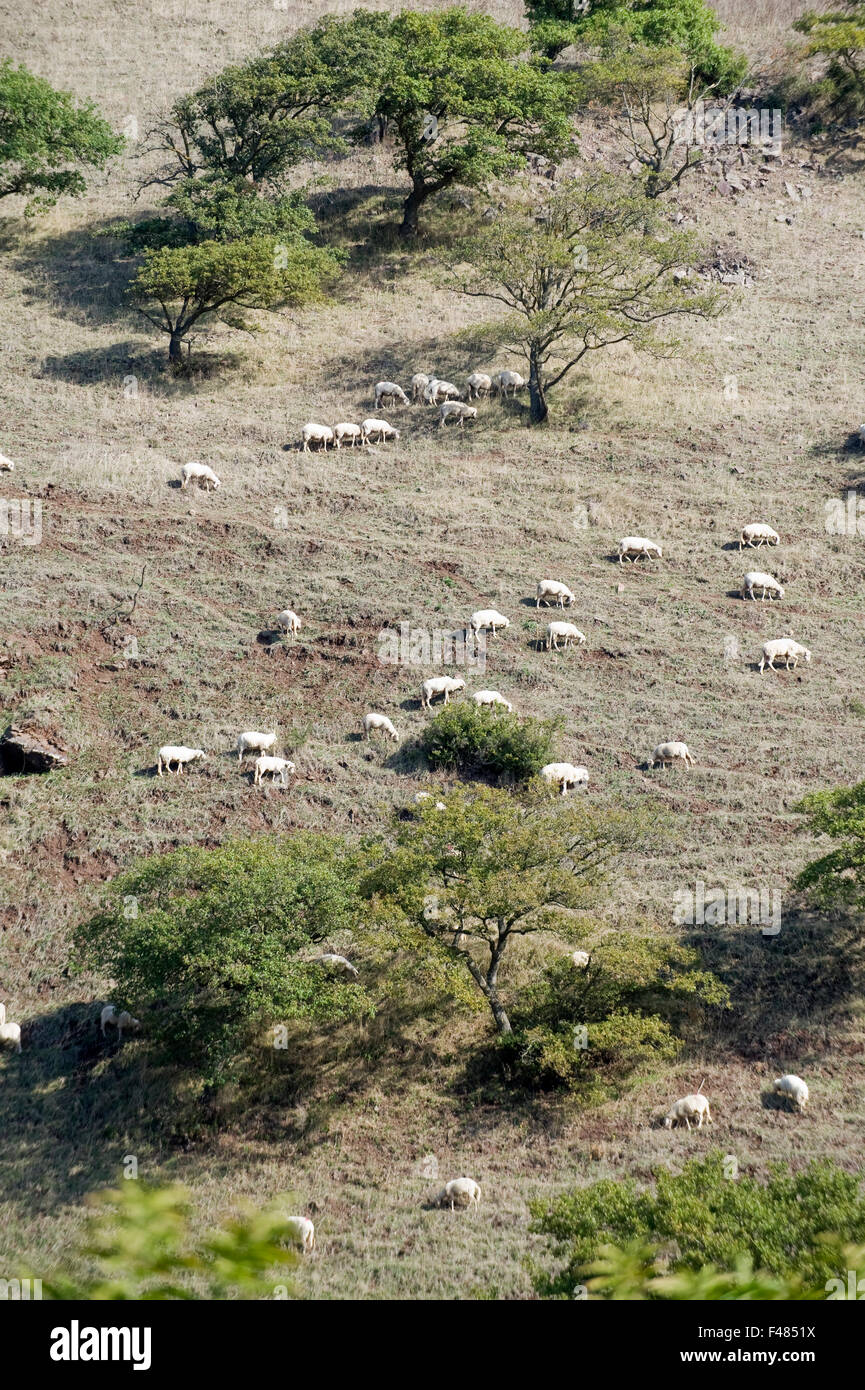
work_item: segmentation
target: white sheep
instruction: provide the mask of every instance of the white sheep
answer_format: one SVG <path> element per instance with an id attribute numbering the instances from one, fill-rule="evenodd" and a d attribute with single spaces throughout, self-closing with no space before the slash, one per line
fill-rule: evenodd
<path id="1" fill-rule="evenodd" d="M 515 398 L 516 392 L 527 384 L 521 373 L 515 371 L 505 370 L 497 373 L 492 380 L 493 389 L 497 390 L 502 397 L 506 397 L 510 391 L 511 396 Z"/>
<path id="2" fill-rule="evenodd" d="M 432 794 L 425 791 L 418 791 L 414 797 L 415 804 L 421 805 L 428 800 L 432 800 Z M 436 810 L 446 810 L 446 805 L 441 801 L 436 801 L 435 806 Z"/>
<path id="3" fill-rule="evenodd" d="M 181 490 L 187 490 L 190 481 L 194 481 L 206 490 L 217 490 L 221 485 L 221 481 L 209 466 L 196 462 L 190 462 L 183 466 L 181 473 Z"/>
<path id="4" fill-rule="evenodd" d="M 316 1248 L 314 1225 L 310 1219 L 298 1216 L 292 1216 L 286 1220 L 286 1226 L 293 1240 L 304 1253 L 310 1253 Z"/>
<path id="5" fill-rule="evenodd" d="M 8 1044 L 14 1045 L 15 1052 L 20 1054 L 22 1050 L 21 1043 L 21 1030 L 20 1025 L 16 1022 L 3 1022 L 0 1026 L 0 1046 L 4 1046 Z"/>
<path id="6" fill-rule="evenodd" d="M 743 527 L 739 542 L 739 550 L 745 545 L 756 548 L 764 544 L 772 546 L 779 545 L 780 537 L 776 531 L 765 523 L 752 523 Z"/>
<path id="7" fill-rule="evenodd" d="M 158 758 L 157 767 L 159 776 L 163 776 L 163 768 L 170 773 L 172 762 L 177 764 L 176 775 L 182 775 L 183 766 L 193 761 L 206 759 L 207 753 L 203 750 L 182 746 L 164 745 L 158 751 Z"/>
<path id="8" fill-rule="evenodd" d="M 345 956 L 334 953 L 325 953 L 313 959 L 313 963 L 318 963 L 348 975 L 353 978 L 359 978 L 359 970 Z"/>
<path id="9" fill-rule="evenodd" d="M 800 657 L 804 658 L 806 664 L 811 662 L 811 651 L 789 637 L 769 641 L 763 645 L 759 669 L 761 674 L 767 664 L 769 669 L 775 670 L 774 662 L 776 658 L 784 658 L 787 670 L 796 669 L 797 664 Z"/>
<path id="10" fill-rule="evenodd" d="M 400 432 L 386 421 L 370 417 L 363 421 L 361 427 L 363 443 L 367 443 L 374 438 L 381 441 L 400 439 Z"/>
<path id="11" fill-rule="evenodd" d="M 437 406 L 443 401 L 450 400 L 460 400 L 462 395 L 458 387 L 452 383 L 433 377 L 431 377 L 423 393 L 423 398 L 426 403 Z"/>
<path id="12" fill-rule="evenodd" d="M 276 622 L 279 630 L 296 635 L 301 630 L 301 621 L 296 613 L 289 609 L 285 609 L 277 617 Z"/>
<path id="13" fill-rule="evenodd" d="M 431 379 L 428 375 L 421 373 L 415 373 L 411 379 L 411 394 L 412 402 L 422 398 L 425 391 L 428 386 Z"/>
<path id="14" fill-rule="evenodd" d="M 543 579 L 537 584 L 536 597 L 536 609 L 543 602 L 548 604 L 553 602 L 558 606 L 563 608 L 574 604 L 576 595 L 563 583 L 548 579 Z"/>
<path id="15" fill-rule="evenodd" d="M 774 1093 L 790 1099 L 793 1103 L 794 1108 L 803 1114 L 809 1098 L 809 1089 L 806 1082 L 795 1074 L 787 1074 L 774 1080 L 772 1088 Z"/>
<path id="16" fill-rule="evenodd" d="M 564 762 L 548 764 L 541 769 L 540 775 L 549 785 L 558 785 L 562 796 L 566 795 L 570 786 L 587 786 L 589 778 L 588 770 L 583 766 L 579 766 Z"/>
<path id="17" fill-rule="evenodd" d="M 579 969 L 586 969 L 590 962 L 590 957 L 589 953 L 583 950 L 576 950 L 571 954 L 571 959 L 575 967 Z"/>
<path id="18" fill-rule="evenodd" d="M 368 712 L 364 717 L 362 722 L 366 739 L 369 740 L 372 730 L 382 730 L 385 734 L 396 742 L 399 742 L 399 735 L 390 719 L 385 715 L 374 712 Z"/>
<path id="19" fill-rule="evenodd" d="M 117 1028 L 118 1042 L 122 1041 L 123 1030 L 136 1031 L 140 1028 L 140 1021 L 136 1019 L 126 1010 L 118 1011 L 114 1004 L 108 1004 L 102 1008 L 100 1019 L 100 1026 L 103 1037 L 107 1036 L 106 1030 L 109 1025 Z"/>
<path id="20" fill-rule="evenodd" d="M 13 461 L 1 453 L 0 454 L 0 471 L 14 471 L 15 465 Z"/>
<path id="21" fill-rule="evenodd" d="M 472 614 L 469 623 L 472 632 L 489 631 L 495 636 L 498 628 L 507 628 L 510 624 L 510 620 L 494 609 L 478 610 Z"/>
<path id="22" fill-rule="evenodd" d="M 302 435 L 302 452 L 309 452 L 311 444 L 319 445 L 326 451 L 329 444 L 334 444 L 334 432 L 331 427 L 313 422 L 309 422 L 303 426 Z"/>
<path id="23" fill-rule="evenodd" d="M 651 766 L 664 765 L 669 765 L 676 761 L 681 761 L 687 766 L 694 766 L 696 761 L 685 743 L 681 741 L 669 741 L 657 745 L 653 751 L 651 759 Z"/>
<path id="24" fill-rule="evenodd" d="M 465 420 L 473 420 L 477 418 L 478 412 L 477 408 L 458 401 L 444 401 L 439 410 L 439 428 L 443 427 L 448 421 L 456 420 L 459 427 L 464 425 Z"/>
<path id="25" fill-rule="evenodd" d="M 276 744 L 276 733 L 270 732 L 245 731 L 238 736 L 235 747 L 238 755 L 239 764 L 247 752 L 254 752 L 260 754 L 268 753 Z"/>
<path id="26" fill-rule="evenodd" d="M 712 1123 L 708 1099 L 700 1093 L 689 1095 L 675 1102 L 664 1119 L 664 1128 L 671 1129 L 683 1120 L 689 1130 L 691 1129 L 691 1119 L 697 1118 L 697 1129 L 701 1128 L 704 1120 L 708 1123 Z"/>
<path id="27" fill-rule="evenodd" d="M 441 1206 L 450 1205 L 450 1209 L 454 1212 L 455 1206 L 468 1207 L 472 1205 L 479 1206 L 481 1195 L 480 1186 L 472 1179 L 463 1177 L 449 1181 L 438 1195 L 435 1202 Z"/>
<path id="28" fill-rule="evenodd" d="M 553 621 L 547 626 L 546 645 L 547 650 L 560 650 L 558 638 L 563 638 L 565 648 L 573 641 L 580 645 L 585 644 L 587 640 L 584 633 L 573 624 L 565 621 Z"/>
<path id="29" fill-rule="evenodd" d="M 350 422 L 340 422 L 333 427 L 335 445 L 338 450 L 344 441 L 349 441 L 352 448 L 358 443 L 362 443 L 362 431 L 361 426 Z"/>
<path id="30" fill-rule="evenodd" d="M 623 538 L 619 541 L 618 558 L 620 565 L 628 557 L 634 564 L 638 558 L 648 558 L 652 556 L 662 558 L 662 549 L 660 545 L 644 537 L 629 536 Z"/>
<path id="31" fill-rule="evenodd" d="M 406 405 L 410 404 L 408 396 L 398 384 L 388 381 L 381 381 L 375 385 L 375 408 L 379 409 L 387 399 L 392 404 L 399 401 Z"/>
<path id="32" fill-rule="evenodd" d="M 784 589 L 780 582 L 771 575 L 763 572 L 753 571 L 746 573 L 743 578 L 742 595 L 743 599 L 750 595 L 752 601 L 756 599 L 756 590 L 761 589 L 761 602 L 765 601 L 767 594 L 771 602 L 776 596 L 780 599 L 784 597 Z"/>
<path id="33" fill-rule="evenodd" d="M 465 681 L 459 677 L 439 676 L 425 680 L 422 685 L 421 707 L 429 709 L 433 698 L 440 694 L 444 694 L 444 705 L 449 702 L 450 695 L 465 688 Z"/>
<path id="34" fill-rule="evenodd" d="M 294 773 L 296 769 L 294 762 L 280 757 L 272 756 L 259 756 L 254 763 L 254 776 L 253 781 L 254 785 L 262 785 L 265 776 L 270 776 L 284 788 L 288 786 L 287 777 L 289 772 Z"/>
<path id="35" fill-rule="evenodd" d="M 467 382 L 468 390 L 468 400 L 478 399 L 489 394 L 492 388 L 492 381 L 491 377 L 484 373 L 478 372 L 473 372 L 468 378 Z"/>
<path id="36" fill-rule="evenodd" d="M 475 692 L 472 697 L 473 701 L 480 707 L 491 707 L 502 706 L 512 713 L 514 706 L 497 691 L 493 690 L 481 690 Z"/>

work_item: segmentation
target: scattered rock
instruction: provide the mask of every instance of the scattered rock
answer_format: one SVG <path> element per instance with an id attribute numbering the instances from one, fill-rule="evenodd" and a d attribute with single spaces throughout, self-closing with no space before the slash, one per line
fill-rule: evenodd
<path id="1" fill-rule="evenodd" d="M 55 731 L 30 723 L 25 726 L 10 725 L 0 740 L 0 772 L 4 775 L 17 775 L 46 772 L 67 765 L 69 751 Z"/>

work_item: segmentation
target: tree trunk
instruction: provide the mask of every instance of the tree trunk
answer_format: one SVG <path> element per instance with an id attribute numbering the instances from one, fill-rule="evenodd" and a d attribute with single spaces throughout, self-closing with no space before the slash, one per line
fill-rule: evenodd
<path id="1" fill-rule="evenodd" d="M 413 186 L 412 191 L 404 201 L 403 210 L 403 219 L 399 229 L 402 236 L 407 237 L 417 236 L 419 229 L 419 214 L 420 208 L 427 195 L 427 191 L 422 182 L 416 182 Z"/>
<path id="2" fill-rule="evenodd" d="M 182 360 L 182 339 L 178 333 L 172 332 L 170 336 L 169 347 L 169 359 L 172 365 L 177 366 L 181 364 Z"/>
<path id="3" fill-rule="evenodd" d="M 548 410 L 541 378 L 541 369 L 538 351 L 532 346 L 530 352 L 530 369 L 529 382 L 530 404 L 530 417 L 533 424 L 540 424 L 546 421 L 548 414 Z"/>

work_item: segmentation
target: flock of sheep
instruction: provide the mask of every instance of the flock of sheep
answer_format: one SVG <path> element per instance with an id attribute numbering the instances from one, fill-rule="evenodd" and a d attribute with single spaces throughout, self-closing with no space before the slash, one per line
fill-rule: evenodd
<path id="1" fill-rule="evenodd" d="M 676 1101 L 664 1118 L 664 1127 L 670 1129 L 683 1122 L 690 1131 L 691 1120 L 696 1118 L 698 1130 L 706 1119 L 707 1124 L 712 1122 L 708 1098 L 702 1094 L 702 1083 L 697 1092 Z M 806 1082 L 795 1074 L 787 1074 L 774 1080 L 772 1086 L 773 1093 L 781 1096 L 790 1101 L 794 1110 L 799 1113 L 804 1113 L 809 1097 L 809 1089 Z"/>

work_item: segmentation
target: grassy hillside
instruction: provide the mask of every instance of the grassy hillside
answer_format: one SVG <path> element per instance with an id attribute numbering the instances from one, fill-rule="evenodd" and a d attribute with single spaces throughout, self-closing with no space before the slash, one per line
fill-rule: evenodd
<path id="1" fill-rule="evenodd" d="M 682 356 L 661 362 L 622 349 L 598 356 L 553 397 L 550 429 L 529 431 L 520 403 L 482 403 L 475 426 L 441 432 L 423 406 L 393 411 L 399 443 L 320 457 L 297 450 L 303 422 L 363 419 L 376 381 L 433 369 L 450 379 L 519 362 L 486 356 L 457 334 L 484 315 L 480 305 L 436 288 L 435 258 L 473 211 L 443 200 L 416 248 L 393 237 L 400 190 L 380 149 L 331 162 L 313 200 L 325 235 L 348 250 L 348 268 L 334 303 L 320 311 L 265 317 L 258 336 L 221 330 L 195 342 L 187 378 L 166 374 L 166 345 L 123 303 L 124 269 L 91 231 L 127 209 L 138 174 L 135 146 L 86 196 L 31 224 L 11 209 L 0 223 L 2 448 L 18 465 L 3 494 L 41 501 L 43 542 L 1 551 L 0 725 L 27 713 L 63 730 L 71 755 L 62 772 L 0 781 L 0 997 L 26 1025 L 24 1054 L 1 1062 L 0 1209 L 8 1246 L 39 1269 L 57 1259 L 87 1191 L 115 1178 L 124 1154 L 137 1154 L 142 1175 L 184 1178 L 209 1221 L 240 1199 L 291 1189 L 315 1214 L 321 1253 L 304 1264 L 303 1286 L 315 1297 L 454 1297 L 494 1285 L 501 1297 L 526 1296 L 527 1198 L 625 1171 L 646 1178 L 652 1165 L 719 1142 L 747 1171 L 824 1154 L 861 1166 L 864 1070 L 860 960 L 841 959 L 830 926 L 799 912 L 787 888 L 814 849 L 792 807 L 804 793 L 865 777 L 862 607 L 865 537 L 827 534 L 823 506 L 865 476 L 865 454 L 847 441 L 862 420 L 864 225 L 860 182 L 790 138 L 781 161 L 739 169 L 745 191 L 726 198 L 702 175 L 678 204 L 712 259 L 748 256 L 754 285 L 731 293 L 724 318 L 685 329 Z M 116 1058 L 99 1045 L 96 1022 L 107 982 L 68 974 L 68 929 L 97 902 L 100 885 L 139 853 L 310 826 L 358 833 L 436 782 L 410 747 L 425 723 L 418 692 L 431 668 L 382 664 L 377 635 L 387 624 L 449 630 L 490 604 L 512 618 L 468 688 L 497 687 L 525 715 L 564 715 L 559 755 L 590 767 L 592 799 L 650 805 L 669 826 L 664 851 L 628 866 L 605 907 L 610 925 L 648 919 L 672 931 L 675 894 L 696 884 L 780 891 L 785 923 L 777 940 L 746 926 L 699 932 L 735 1000 L 731 1017 L 672 1067 L 644 1076 L 624 1098 L 584 1115 L 542 1098 L 529 1104 L 476 1079 L 465 1062 L 487 1035 L 486 1017 L 455 1013 L 445 1024 L 406 1019 L 359 1050 L 355 1035 L 304 1045 L 254 1109 L 227 1094 L 217 1117 L 167 1124 L 168 1097 L 135 1043 Z M 52 81 L 95 99 L 120 129 L 209 74 L 320 13 L 316 5 L 246 7 L 190 0 L 183 6 L 44 2 L 3 15 L 12 54 Z M 298 749 L 295 787 L 261 792 L 229 751 L 239 729 L 274 727 Z M 541 652 L 534 585 L 548 575 L 572 586 L 585 649 Z M 804 4 L 719 2 L 732 41 L 768 53 Z M 703 1077 L 717 1118 L 712 1137 L 653 1129 L 653 1116 Z M 465 1172 L 479 1179 L 489 1200 L 462 1222 L 421 1205 L 437 1180 Z M 780 1067 L 808 1075 L 813 1101 L 806 1120 L 760 1105 L 760 1091 Z M 810 667 L 758 675 L 761 643 L 791 632 L 814 653 Z M 208 748 L 212 757 L 179 780 L 154 778 L 156 748 L 166 741 Z M 767 567 L 787 584 L 782 604 L 744 602 L 737 594 L 744 569 Z M 660 564 L 618 567 L 614 545 L 627 532 L 654 536 L 665 548 Z M 360 741 L 360 718 L 371 707 L 390 714 L 404 740 L 399 748 Z M 653 772 L 645 765 L 655 743 L 686 738 L 698 766 Z M 214 495 L 179 491 L 181 465 L 205 460 L 224 482 Z M 782 535 L 778 550 L 738 553 L 740 528 L 765 519 Z M 274 616 L 289 605 L 305 620 L 298 639 L 270 644 Z M 581 159 L 609 156 L 600 127 L 587 126 Z M 512 990 L 539 965 L 541 949 L 510 965 Z M 490 5 L 491 12 L 516 22 L 518 5 Z"/>

